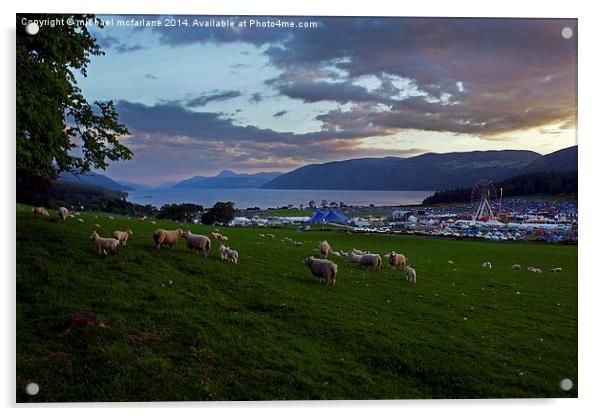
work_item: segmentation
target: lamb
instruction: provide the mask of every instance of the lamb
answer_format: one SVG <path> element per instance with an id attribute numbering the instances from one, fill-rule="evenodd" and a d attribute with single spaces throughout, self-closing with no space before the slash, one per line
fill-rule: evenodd
<path id="1" fill-rule="evenodd" d="M 338 251 L 332 251 L 331 255 L 332 254 L 334 256 L 340 257 L 341 255 L 342 254 Z"/>
<path id="2" fill-rule="evenodd" d="M 64 220 L 69 216 L 69 212 L 67 208 L 63 207 L 59 207 L 57 211 L 57 215 Z"/>
<path id="3" fill-rule="evenodd" d="M 226 253 L 227 248 L 222 243 L 219 248 L 219 251 L 221 260 L 226 260 L 227 258 L 227 251 Z"/>
<path id="4" fill-rule="evenodd" d="M 235 250 L 233 250 L 228 247 L 226 247 L 226 250 L 227 260 L 232 262 L 235 264 L 237 264 L 238 260 L 238 252 Z"/>
<path id="5" fill-rule="evenodd" d="M 107 255 L 107 249 L 115 253 L 119 245 L 119 240 L 112 238 L 103 238 L 99 236 L 95 229 L 91 235 L 90 239 L 95 241 L 99 254 Z"/>
<path id="6" fill-rule="evenodd" d="M 513 266 L 512 264 L 512 269 L 515 270 L 521 270 L 521 265 L 519 264 L 514 264 Z"/>
<path id="7" fill-rule="evenodd" d="M 529 271 L 527 272 L 538 273 L 542 273 L 542 270 L 541 269 L 530 266 L 528 266 L 527 270 Z"/>
<path id="8" fill-rule="evenodd" d="M 207 236 L 194 234 L 189 231 L 187 231 L 182 235 L 185 240 L 186 238 L 188 248 L 196 250 L 200 256 L 200 251 L 204 251 L 204 256 L 207 257 L 207 254 L 211 247 L 211 240 Z"/>
<path id="9" fill-rule="evenodd" d="M 49 217 L 49 213 L 42 207 L 36 207 L 32 209 L 32 213 L 38 215 L 45 217 Z"/>
<path id="10" fill-rule="evenodd" d="M 396 269 L 398 267 L 404 268 L 407 264 L 407 260 L 405 256 L 402 254 L 394 252 L 396 251 L 392 251 L 389 255 L 389 264 L 393 267 L 391 268 Z"/>
<path id="11" fill-rule="evenodd" d="M 554 272 L 561 272 L 562 270 L 562 268 L 561 267 L 555 267 L 557 268 L 552 268 L 551 267 L 550 272 L 556 273 Z"/>
<path id="12" fill-rule="evenodd" d="M 125 246 L 127 245 L 127 241 L 129 237 L 133 234 L 133 231 L 129 227 L 127 231 L 114 231 L 113 236 L 113 237 L 121 242 L 119 243 Z"/>
<path id="13" fill-rule="evenodd" d="M 416 273 L 415 269 L 411 267 L 406 265 L 405 267 L 404 265 L 404 271 L 406 276 L 406 280 L 408 280 L 414 283 L 416 283 Z"/>
<path id="14" fill-rule="evenodd" d="M 171 230 L 157 229 L 154 233 L 154 239 L 157 249 L 160 249 L 162 245 L 166 244 L 172 247 L 177 244 L 179 238 L 183 237 L 184 233 L 183 230 L 179 229 L 175 230 Z"/>
<path id="15" fill-rule="evenodd" d="M 380 255 L 378 254 L 365 254 L 360 256 L 358 265 L 359 264 L 361 266 L 372 267 L 376 268 L 379 272 L 381 269 L 382 261 Z"/>
<path id="16" fill-rule="evenodd" d="M 222 241 L 227 241 L 230 239 L 227 236 L 223 235 L 221 235 L 219 239 Z"/>
<path id="17" fill-rule="evenodd" d="M 364 251 L 366 252 L 353 248 L 352 251 L 352 253 L 356 254 L 356 255 L 371 254 L 370 251 Z"/>
<path id="18" fill-rule="evenodd" d="M 312 256 L 304 259 L 302 264 L 306 265 L 314 276 L 318 277 L 319 280 L 326 279 L 328 286 L 331 282 L 333 286 L 336 284 L 336 278 L 337 270 L 338 266 L 333 262 L 329 260 L 325 259 L 316 259 Z"/>
<path id="19" fill-rule="evenodd" d="M 480 266 L 485 269 L 490 269 L 492 268 L 492 264 L 488 261 L 485 262 Z"/>
<path id="20" fill-rule="evenodd" d="M 329 244 L 326 240 L 323 240 L 319 245 L 319 247 L 321 254 L 322 257 L 327 257 L 332 251 L 332 250 Z"/>

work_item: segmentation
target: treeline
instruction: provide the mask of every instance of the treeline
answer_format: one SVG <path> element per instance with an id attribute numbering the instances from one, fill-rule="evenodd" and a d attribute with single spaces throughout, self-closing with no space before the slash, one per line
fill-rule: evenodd
<path id="1" fill-rule="evenodd" d="M 578 194 L 578 178 L 577 171 L 565 171 L 563 172 L 539 172 L 524 174 L 509 178 L 494 185 L 497 188 L 503 188 L 503 197 L 539 195 L 556 196 L 564 196 L 572 198 L 576 198 Z M 471 188 L 456 188 L 454 189 L 437 191 L 422 202 L 423 205 L 428 205 L 471 202 Z"/>

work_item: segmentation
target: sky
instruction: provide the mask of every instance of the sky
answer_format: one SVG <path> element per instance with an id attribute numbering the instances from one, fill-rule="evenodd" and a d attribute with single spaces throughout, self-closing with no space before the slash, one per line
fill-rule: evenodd
<path id="1" fill-rule="evenodd" d="M 87 77 L 78 76 L 78 84 L 89 101 L 114 100 L 120 120 L 131 133 L 119 139 L 135 153 L 132 161 L 113 162 L 105 173 L 116 179 L 154 185 L 198 175 L 212 176 L 227 168 L 239 172 L 289 171 L 307 164 L 364 157 L 408 157 L 428 152 L 518 149 L 546 154 L 576 144 L 577 100 L 577 24 L 575 19 L 507 19 L 316 17 L 107 16 L 99 16 L 110 23 L 104 28 L 90 28 L 106 54 L 91 59 Z M 161 21 L 161 27 L 140 27 L 141 22 Z M 207 27 L 214 22 L 225 23 L 225 27 Z M 288 27 L 276 25 L 288 21 Z"/>

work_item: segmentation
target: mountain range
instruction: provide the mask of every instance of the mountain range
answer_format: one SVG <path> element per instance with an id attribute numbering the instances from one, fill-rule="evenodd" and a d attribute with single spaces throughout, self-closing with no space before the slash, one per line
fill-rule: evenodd
<path id="1" fill-rule="evenodd" d="M 307 165 L 287 173 L 275 172 L 262 172 L 254 174 L 238 174 L 230 170 L 225 170 L 214 176 L 195 176 L 181 181 L 162 184 L 154 189 L 203 189 L 228 188 L 306 189 L 357 190 L 436 190 L 470 186 L 479 180 L 485 178 L 495 181 L 503 180 L 517 175 L 534 172 L 559 171 L 577 171 L 577 145 L 542 156 L 537 152 L 516 150 L 457 152 L 440 154 L 429 153 L 407 158 L 392 157 L 376 158 L 364 158 Z M 92 172 L 77 176 L 66 172 L 59 176 L 59 181 L 77 183 L 81 185 L 91 185 L 112 190 L 124 191 L 152 189 L 152 187 L 128 181 L 116 181 L 104 175 Z"/>

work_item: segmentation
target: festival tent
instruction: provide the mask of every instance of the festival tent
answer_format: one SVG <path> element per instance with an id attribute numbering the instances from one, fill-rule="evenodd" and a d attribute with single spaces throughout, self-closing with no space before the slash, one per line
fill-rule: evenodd
<path id="1" fill-rule="evenodd" d="M 334 212 L 331 208 L 328 213 L 324 216 L 324 220 L 328 222 L 345 223 L 349 221 L 348 218 L 343 215 L 339 210 L 335 211 Z"/>
<path id="2" fill-rule="evenodd" d="M 316 209 L 314 215 L 307 221 L 312 224 L 323 222 L 324 222 L 324 216 L 325 216 L 320 209 Z"/>

